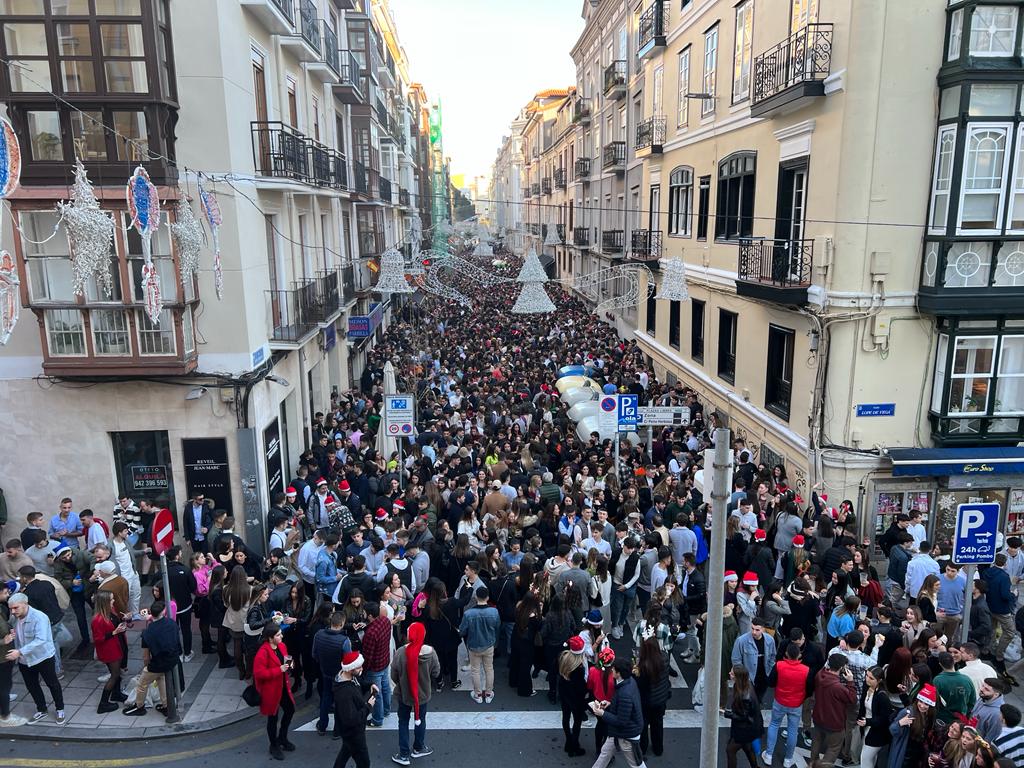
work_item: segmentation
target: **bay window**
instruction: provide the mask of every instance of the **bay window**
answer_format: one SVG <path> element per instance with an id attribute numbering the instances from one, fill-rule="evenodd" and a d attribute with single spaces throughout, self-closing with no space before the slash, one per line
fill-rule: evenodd
<path id="1" fill-rule="evenodd" d="M 961 207 L 958 223 L 960 229 L 993 232 L 1000 231 L 1002 220 L 1002 204 L 1005 187 L 1009 154 L 1008 144 L 1010 127 L 1004 124 L 985 124 L 969 124 L 966 141 L 961 196 Z"/>
<path id="2" fill-rule="evenodd" d="M 940 128 L 937 142 L 933 176 L 931 212 L 929 219 L 929 230 L 941 232 L 946 230 L 955 148 L 955 144 L 957 128 L 953 125 Z"/>
<path id="3" fill-rule="evenodd" d="M 1014 55 L 1016 43 L 1018 10 L 1017 6 L 1001 5 L 979 5 L 974 7 L 970 24 L 969 55 L 977 57 L 1006 57 Z"/>
<path id="4" fill-rule="evenodd" d="M 948 61 L 954 60 L 959 58 L 961 54 L 962 41 L 963 21 L 964 12 L 963 9 L 957 9 L 950 15 L 950 28 L 946 59 Z"/>

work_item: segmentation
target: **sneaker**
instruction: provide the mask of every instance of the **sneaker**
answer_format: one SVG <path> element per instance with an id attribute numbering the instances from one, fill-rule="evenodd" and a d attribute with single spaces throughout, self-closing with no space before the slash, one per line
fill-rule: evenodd
<path id="1" fill-rule="evenodd" d="M 65 710 L 56 710 L 55 716 L 55 720 L 56 724 L 60 725 L 64 725 L 66 721 Z"/>
<path id="2" fill-rule="evenodd" d="M 461 689 L 463 684 L 461 680 L 456 680 L 450 683 L 450 687 L 452 691 Z"/>
<path id="3" fill-rule="evenodd" d="M 47 717 L 47 711 L 36 711 L 31 717 L 31 722 L 39 722 Z"/>
<path id="4" fill-rule="evenodd" d="M 383 722 L 379 723 L 375 723 L 371 720 L 367 720 L 366 725 L 369 728 L 383 728 Z"/>
<path id="5" fill-rule="evenodd" d="M 469 664 L 468 664 L 461 666 L 460 669 L 463 672 L 468 672 L 472 669 L 471 668 Z"/>
<path id="6" fill-rule="evenodd" d="M 795 760 L 787 758 L 783 762 L 784 768 L 793 768 L 795 765 Z"/>
<path id="7" fill-rule="evenodd" d="M 284 760 L 284 756 L 283 752 L 279 746 L 275 744 L 269 747 L 269 752 L 272 759 L 282 761 Z"/>
<path id="8" fill-rule="evenodd" d="M 766 749 L 760 753 L 760 758 L 765 766 L 772 766 L 772 758 L 768 753 Z"/>
<path id="9" fill-rule="evenodd" d="M 474 690 L 471 694 L 472 700 L 477 703 L 480 704 L 484 703 L 484 697 L 479 693 Z"/>
<path id="10" fill-rule="evenodd" d="M 18 727 L 24 725 L 29 721 L 25 718 L 11 713 L 7 718 L 0 718 L 0 728 Z"/>
<path id="11" fill-rule="evenodd" d="M 147 711 L 145 706 L 140 707 L 133 703 L 122 710 L 122 714 L 126 716 L 136 717 L 145 715 Z"/>
<path id="12" fill-rule="evenodd" d="M 485 704 L 491 704 L 495 697 L 493 692 L 484 692 L 483 699 Z"/>
<path id="13" fill-rule="evenodd" d="M 62 669 L 61 671 L 57 673 L 56 678 L 59 681 L 63 681 L 65 678 L 65 673 Z"/>
<path id="14" fill-rule="evenodd" d="M 17 701 L 18 695 L 19 694 L 14 693 L 10 693 L 9 695 L 9 699 L 12 703 L 13 702 Z"/>
<path id="15" fill-rule="evenodd" d="M 194 657 L 194 653 L 189 653 L 181 657 L 181 661 L 184 663 L 188 663 L 192 661 Z"/>
<path id="16" fill-rule="evenodd" d="M 408 766 L 411 764 L 411 760 L 409 757 L 403 756 L 399 754 L 394 754 L 396 755 L 392 755 L 391 760 L 395 763 L 404 766 Z"/>
<path id="17" fill-rule="evenodd" d="M 104 683 L 110 680 L 110 673 L 108 672 L 97 677 L 97 682 Z"/>
<path id="18" fill-rule="evenodd" d="M 428 746 L 424 746 L 422 749 L 418 749 L 414 748 L 411 752 L 411 758 L 419 758 L 428 756 L 433 753 L 433 749 Z"/>

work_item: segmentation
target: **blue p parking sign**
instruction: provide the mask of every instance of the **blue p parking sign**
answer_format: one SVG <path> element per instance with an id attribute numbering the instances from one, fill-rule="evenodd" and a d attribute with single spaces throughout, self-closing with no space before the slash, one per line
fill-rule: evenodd
<path id="1" fill-rule="evenodd" d="M 1000 507 L 999 503 L 958 504 L 954 535 L 952 560 L 961 565 L 993 564 L 995 556 Z"/>
<path id="2" fill-rule="evenodd" d="M 633 431 L 638 427 L 639 413 L 639 399 L 637 395 L 633 394 L 620 394 L 618 400 L 618 431 L 623 432 Z"/>

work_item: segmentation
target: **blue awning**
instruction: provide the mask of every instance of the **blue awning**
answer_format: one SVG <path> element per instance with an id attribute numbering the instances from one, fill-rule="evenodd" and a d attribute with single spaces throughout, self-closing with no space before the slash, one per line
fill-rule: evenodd
<path id="1" fill-rule="evenodd" d="M 889 456 L 893 465 L 893 476 L 939 476 L 972 475 L 980 476 L 1014 474 L 1024 474 L 1024 448 L 1016 447 L 995 447 L 987 448 L 890 449 Z"/>

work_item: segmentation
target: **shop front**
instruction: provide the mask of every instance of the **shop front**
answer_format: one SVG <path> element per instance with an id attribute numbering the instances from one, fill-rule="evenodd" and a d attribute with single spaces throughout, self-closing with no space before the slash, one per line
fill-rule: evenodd
<path id="1" fill-rule="evenodd" d="M 870 484 L 869 507 L 871 513 L 869 534 L 873 544 L 890 525 L 895 514 L 917 510 L 923 514 L 929 540 L 944 547 L 951 546 L 958 505 L 968 503 L 998 503 L 1000 507 L 1000 531 L 1004 536 L 1024 535 L 1024 448 L 1004 448 L 893 449 L 888 453 L 892 463 L 891 476 L 875 478 Z"/>

